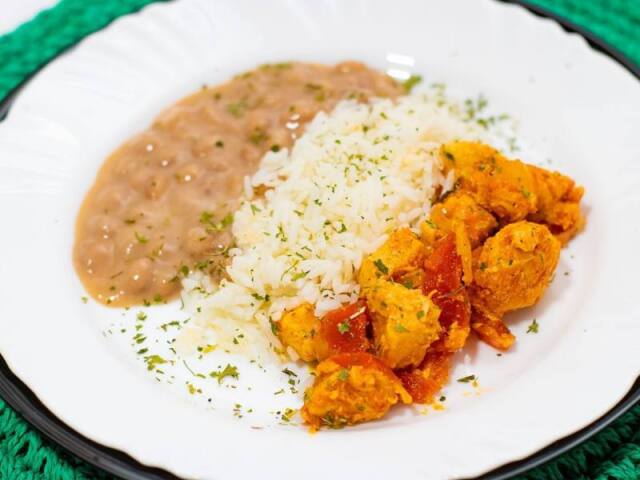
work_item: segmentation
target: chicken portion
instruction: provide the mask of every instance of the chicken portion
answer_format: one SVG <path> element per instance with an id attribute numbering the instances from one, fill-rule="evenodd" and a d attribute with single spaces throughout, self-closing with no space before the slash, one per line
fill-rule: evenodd
<path id="1" fill-rule="evenodd" d="M 372 355 L 365 353 L 346 353 L 332 356 L 320 363 L 315 370 L 315 382 L 305 393 L 305 401 L 301 413 L 303 420 L 315 430 L 323 426 L 338 428 L 376 419 L 385 415 L 389 408 L 400 401 L 404 403 L 411 403 L 411 398 L 400 381 L 390 369 Z"/>
<path id="2" fill-rule="evenodd" d="M 441 154 L 445 174 L 454 169 L 455 181 L 455 189 L 467 193 L 478 205 L 492 213 L 503 223 L 510 223 L 525 219 L 529 215 L 537 211 L 536 181 L 532 172 L 527 165 L 517 160 L 509 160 L 492 147 L 481 143 L 460 141 L 447 144 L 441 147 Z"/>
<path id="3" fill-rule="evenodd" d="M 277 335 L 284 346 L 292 348 L 303 361 L 310 362 L 326 357 L 328 348 L 320 338 L 319 334 L 321 326 L 320 321 L 316 316 L 314 312 L 314 307 L 308 303 L 304 303 L 292 310 L 285 312 L 279 322 L 274 324 L 276 329 Z"/>
<path id="4" fill-rule="evenodd" d="M 416 366 L 420 364 L 429 346 L 438 339 L 441 329 L 439 321 L 440 310 L 430 298 L 426 296 L 418 289 L 409 289 L 398 283 L 387 281 L 381 283 L 378 287 L 368 291 L 367 300 L 372 319 L 374 343 L 377 355 L 385 364 L 392 368 L 400 368 L 408 366 Z"/>
<path id="5" fill-rule="evenodd" d="M 396 403 L 431 403 L 447 382 L 454 353 L 465 347 L 471 329 L 485 342 L 499 350 L 508 350 L 516 339 L 502 319 L 506 313 L 533 305 L 541 298 L 549 284 L 558 262 L 562 244 L 568 242 L 585 224 L 579 205 L 584 191 L 566 176 L 506 158 L 496 150 L 484 144 L 460 141 L 441 146 L 444 174 L 454 171 L 456 187 L 431 208 L 429 219 L 420 225 L 420 239 L 407 227 L 393 232 L 384 244 L 363 260 L 357 279 L 360 286 L 360 299 L 317 318 L 312 305 L 304 304 L 284 314 L 276 326 L 279 339 L 307 362 L 318 361 L 313 385 L 307 389 L 301 416 L 314 431 L 322 427 L 338 428 L 380 418 Z"/>
<path id="6" fill-rule="evenodd" d="M 509 224 L 502 229 L 493 237 L 487 240 L 484 246 L 474 252 L 474 283 L 471 287 L 471 302 L 474 307 L 493 313 L 499 316 L 509 311 L 531 306 L 538 301 L 546 289 L 558 262 L 560 251 L 560 243 L 550 232 L 546 226 L 525 221 Z"/>
<path id="7" fill-rule="evenodd" d="M 502 228 L 494 237 L 487 240 L 483 246 L 474 252 L 474 281 L 469 290 L 471 303 L 473 308 L 472 328 L 489 343 L 501 349 L 507 349 L 513 341 L 509 342 L 510 333 L 506 326 L 500 326 L 502 316 L 507 312 L 533 305 L 541 298 L 549 283 L 558 262 L 561 246 L 560 241 L 554 237 L 546 226 L 522 220 Z"/>
<path id="8" fill-rule="evenodd" d="M 441 151 L 445 174 L 453 169 L 456 181 L 456 192 L 463 192 L 470 196 L 479 206 L 496 216 L 502 225 L 527 219 L 534 222 L 546 224 L 564 245 L 584 227 L 585 219 L 580 210 L 580 202 L 584 193 L 584 189 L 575 185 L 573 180 L 557 172 L 551 172 L 544 169 L 506 158 L 496 150 L 486 144 L 460 141 L 442 146 Z"/>
<path id="9" fill-rule="evenodd" d="M 572 179 L 557 172 L 551 172 L 541 168 L 530 166 L 536 180 L 538 199 L 538 211 L 528 218 L 533 222 L 546 224 L 550 230 L 564 245 L 580 231 L 584 228 L 585 219 L 580 209 L 580 202 L 584 194 L 584 188 L 576 185 Z"/>
<path id="10" fill-rule="evenodd" d="M 358 273 L 358 281 L 365 296 L 368 290 L 378 288 L 379 281 L 386 281 L 413 271 L 421 267 L 425 257 L 425 249 L 423 244 L 408 228 L 402 228 L 392 233 L 383 245 L 370 255 L 365 257 Z"/>
<path id="11" fill-rule="evenodd" d="M 455 233 L 458 225 L 463 225 L 472 249 L 481 245 L 498 227 L 496 219 L 476 202 L 471 195 L 463 192 L 455 192 L 446 196 L 443 201 L 432 206 L 429 220 L 421 224 L 421 234 L 424 241 L 430 244 L 451 232 Z"/>
<path id="12" fill-rule="evenodd" d="M 423 358 L 427 349 L 439 336 L 441 329 L 438 319 L 440 310 L 429 297 L 423 294 L 419 289 L 407 288 L 406 284 L 395 282 L 394 278 L 403 277 L 421 268 L 424 261 L 424 246 L 409 229 L 400 229 L 393 233 L 380 248 L 364 259 L 358 277 L 362 294 L 366 300 L 372 321 L 374 345 L 377 354 L 382 361 L 391 368 L 399 368 L 419 365 Z"/>

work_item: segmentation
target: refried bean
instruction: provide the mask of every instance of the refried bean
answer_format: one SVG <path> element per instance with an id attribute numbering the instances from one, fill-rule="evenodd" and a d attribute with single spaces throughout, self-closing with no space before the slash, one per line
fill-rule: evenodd
<path id="1" fill-rule="evenodd" d="M 229 249 L 233 243 L 230 227 L 243 190 L 244 177 L 255 172 L 264 152 L 290 147 L 308 122 L 321 110 L 330 111 L 342 98 L 366 101 L 371 97 L 395 97 L 403 92 L 403 87 L 388 76 L 355 62 L 346 62 L 331 66 L 295 62 L 265 65 L 236 77 L 221 86 L 205 87 L 163 112 L 148 129 L 127 141 L 105 161 L 83 202 L 77 220 L 73 259 L 76 270 L 86 289 L 93 298 L 107 305 L 124 306 L 162 302 L 171 299 L 179 292 L 181 278 L 197 268 L 219 280 L 224 274 Z"/>

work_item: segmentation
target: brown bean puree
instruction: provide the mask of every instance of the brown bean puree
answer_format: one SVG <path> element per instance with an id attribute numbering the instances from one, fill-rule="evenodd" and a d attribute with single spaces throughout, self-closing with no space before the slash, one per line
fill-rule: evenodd
<path id="1" fill-rule="evenodd" d="M 243 74 L 220 86 L 208 87 L 182 100 L 162 113 L 147 130 L 133 137 L 118 149 L 105 161 L 78 214 L 73 256 L 75 267 L 87 291 L 99 302 L 117 306 L 166 301 L 179 291 L 181 277 L 194 269 L 202 269 L 218 279 L 223 272 L 228 250 L 233 240 L 230 231 L 233 215 L 243 190 L 243 178 L 254 173 L 265 151 L 290 147 L 305 125 L 321 110 L 330 111 L 341 99 L 350 98 L 366 101 L 370 96 L 393 97 L 402 92 L 402 86 L 387 76 L 356 62 L 345 62 L 334 66 L 300 63 L 271 64 Z"/>

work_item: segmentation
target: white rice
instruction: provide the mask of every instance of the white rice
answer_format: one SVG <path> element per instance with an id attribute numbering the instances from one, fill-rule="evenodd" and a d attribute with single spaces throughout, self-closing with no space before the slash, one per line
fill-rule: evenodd
<path id="1" fill-rule="evenodd" d="M 355 276 L 363 257 L 383 243 L 389 233 L 401 226 L 413 227 L 428 214 L 431 198 L 437 186 L 450 187 L 442 175 L 435 152 L 441 143 L 461 138 L 476 138 L 477 132 L 449 109 L 423 95 L 410 95 L 397 100 L 375 100 L 367 105 L 344 100 L 330 115 L 319 113 L 290 151 L 269 152 L 263 158 L 258 172 L 245 182 L 246 200 L 234 216 L 233 231 L 237 246 L 231 253 L 233 257 L 227 271 L 229 279 L 215 287 L 200 273 L 193 274 L 183 282 L 183 301 L 192 318 L 191 327 L 182 338 L 182 346 L 209 343 L 234 352 L 249 346 L 257 355 L 280 345 L 272 333 L 271 322 L 277 322 L 285 311 L 306 302 L 313 304 L 319 315 L 357 298 L 359 291 Z"/>

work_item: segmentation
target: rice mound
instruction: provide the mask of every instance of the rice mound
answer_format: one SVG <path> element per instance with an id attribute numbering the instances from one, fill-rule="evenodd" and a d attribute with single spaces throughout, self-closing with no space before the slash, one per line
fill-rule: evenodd
<path id="1" fill-rule="evenodd" d="M 248 350 L 260 355 L 281 345 L 272 332 L 272 322 L 277 322 L 285 311 L 306 302 L 313 304 L 319 316 L 341 305 L 358 299 L 359 289 L 355 279 L 363 257 L 383 243 L 390 232 L 402 226 L 414 227 L 427 216 L 436 187 L 450 188 L 450 180 L 442 176 L 436 151 L 442 143 L 461 138 L 475 138 L 474 129 L 453 112 L 424 95 L 409 95 L 396 100 L 378 99 L 366 104 L 343 100 L 330 114 L 319 113 L 290 151 L 267 152 L 256 174 L 245 182 L 245 200 L 235 215 L 232 229 L 236 242 L 226 279 L 214 286 L 201 272 L 193 273 L 183 281 L 182 301 L 193 318 L 182 339 L 182 345 L 214 344 L 231 351 Z"/>

